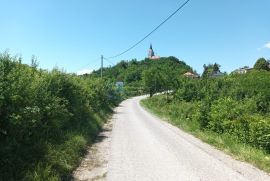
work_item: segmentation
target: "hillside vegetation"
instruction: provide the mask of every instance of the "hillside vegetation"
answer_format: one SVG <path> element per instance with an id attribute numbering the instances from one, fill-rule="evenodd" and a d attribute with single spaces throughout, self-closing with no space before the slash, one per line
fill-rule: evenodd
<path id="1" fill-rule="evenodd" d="M 112 67 L 104 68 L 102 80 L 100 76 L 100 69 L 89 75 L 79 76 L 63 72 L 56 69 L 49 71 L 38 69 L 34 58 L 31 66 L 22 64 L 21 58 L 12 56 L 7 53 L 2 53 L 0 58 L 0 180 L 69 180 L 73 170 L 79 163 L 81 158 L 84 154 L 87 146 L 94 141 L 103 124 L 112 112 L 112 108 L 125 98 L 137 95 L 150 94 L 151 98 L 142 102 L 144 105 L 158 114 L 166 118 L 174 124 L 193 133 L 204 140 L 257 165 L 269 172 L 270 168 L 270 85 L 270 72 L 266 71 L 264 60 L 259 62 L 254 71 L 242 75 L 238 74 L 215 78 L 211 78 L 212 73 L 221 67 L 217 64 L 205 66 L 206 72 L 202 78 L 193 79 L 182 77 L 187 71 L 194 72 L 190 66 L 174 57 L 162 58 L 158 60 L 145 59 L 141 61 L 134 60 L 128 61 L 122 61 Z M 115 82 L 124 82 L 123 89 L 115 86 Z M 167 92 L 166 96 L 152 96 L 158 92 Z"/>
<path id="2" fill-rule="evenodd" d="M 192 71 L 192 68 L 182 61 L 174 57 L 164 57 L 157 60 L 152 60 L 147 58 L 141 61 L 134 60 L 128 61 L 122 61 L 112 67 L 104 68 L 103 73 L 105 79 L 111 82 L 118 82 L 116 81 L 124 82 L 124 91 L 126 96 L 131 96 L 140 95 L 146 93 L 150 93 L 151 95 L 157 92 L 163 91 L 171 88 L 172 84 L 167 84 L 168 82 L 173 83 L 177 78 L 183 74 L 188 71 Z M 89 77 L 100 77 L 100 69 L 92 73 Z"/>
<path id="3" fill-rule="evenodd" d="M 172 93 L 168 99 L 164 96 L 155 96 L 147 100 L 143 101 L 144 105 L 159 115 L 166 118 L 174 124 L 186 130 L 228 152 L 236 155 L 236 157 L 248 161 L 269 172 L 270 170 L 270 113 L 270 72 L 262 70 L 260 71 L 254 70 L 246 74 L 237 74 L 216 78 L 212 78 L 208 77 L 199 79 L 190 79 L 182 77 L 178 77 L 178 85 L 172 88 Z"/>
<path id="4" fill-rule="evenodd" d="M 0 55 L 0 159 L 0 180 L 67 180 L 72 170 L 76 167 L 84 153 L 86 146 L 94 140 L 103 123 L 111 112 L 111 108 L 119 102 L 120 98 L 111 83 L 97 78 L 80 77 L 75 75 L 65 73 L 58 70 L 46 71 L 37 69 L 35 61 L 33 61 L 32 66 L 22 64 L 20 58 L 12 57 L 9 54 L 5 53 Z"/>
<path id="5" fill-rule="evenodd" d="M 51 71 L 42 70 L 37 68 L 36 60 L 33 58 L 31 66 L 27 65 L 21 63 L 21 58 L 17 57 L 13 57 L 7 53 L 0 54 L 0 167 L 0 180 L 68 180 L 72 171 L 78 164 L 86 149 L 87 145 L 91 144 L 100 130 L 102 125 L 112 111 L 112 107 L 116 105 L 125 97 L 143 94 L 147 92 L 152 94 L 169 89 L 168 80 L 166 79 L 175 80 L 180 75 L 191 69 L 188 65 L 174 57 L 162 58 L 159 60 L 153 60 L 147 59 L 140 61 L 135 60 L 127 61 L 123 61 L 112 67 L 104 68 L 102 80 L 100 77 L 100 70 L 96 71 L 89 75 L 79 76 L 63 72 L 56 69 Z M 115 85 L 117 81 L 124 82 L 124 90 L 120 90 Z"/>

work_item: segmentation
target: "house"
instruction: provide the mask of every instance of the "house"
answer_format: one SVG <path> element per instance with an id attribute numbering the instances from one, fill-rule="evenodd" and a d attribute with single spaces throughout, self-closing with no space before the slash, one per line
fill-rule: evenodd
<path id="1" fill-rule="evenodd" d="M 183 74 L 185 77 L 192 78 L 196 78 L 200 77 L 196 74 L 191 72 L 185 72 L 187 73 Z"/>
<path id="2" fill-rule="evenodd" d="M 219 71 L 215 71 L 217 72 L 214 72 L 208 76 L 211 77 L 213 78 L 214 77 L 221 77 L 226 75 L 226 74 Z"/>
<path id="3" fill-rule="evenodd" d="M 253 68 L 249 68 L 248 66 L 244 66 L 244 67 L 237 69 L 232 72 L 234 74 L 245 74 L 253 70 Z"/>

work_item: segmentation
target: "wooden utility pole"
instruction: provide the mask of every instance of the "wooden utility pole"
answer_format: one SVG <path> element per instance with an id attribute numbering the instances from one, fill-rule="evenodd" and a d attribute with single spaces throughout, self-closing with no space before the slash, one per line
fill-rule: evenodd
<path id="1" fill-rule="evenodd" d="M 101 55 L 101 79 L 103 76 L 103 55 Z"/>

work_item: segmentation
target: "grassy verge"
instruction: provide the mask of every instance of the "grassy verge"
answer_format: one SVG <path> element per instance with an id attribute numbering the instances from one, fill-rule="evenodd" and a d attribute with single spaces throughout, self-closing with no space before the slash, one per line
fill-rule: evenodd
<path id="1" fill-rule="evenodd" d="M 72 130 L 65 132 L 62 139 L 60 143 L 47 143 L 45 146 L 44 152 L 42 156 L 43 158 L 38 161 L 38 163 L 35 163 L 33 168 L 25 170 L 26 169 L 21 169 L 24 173 L 21 174 L 24 175 L 23 180 L 30 180 L 37 181 L 50 180 L 54 181 L 65 180 L 70 180 L 72 175 L 73 170 L 78 167 L 85 154 L 87 149 L 95 140 L 103 125 L 110 116 L 112 112 L 110 111 L 105 112 L 93 115 L 91 119 L 85 120 L 84 126 L 76 130 Z"/>
<path id="2" fill-rule="evenodd" d="M 211 131 L 205 130 L 201 130 L 199 123 L 193 120 L 188 114 L 193 112 L 196 105 L 189 103 L 165 103 L 164 104 L 165 100 L 163 96 L 154 96 L 153 98 L 149 98 L 141 101 L 141 105 L 154 114 L 158 116 L 162 119 L 182 129 L 183 130 L 192 134 L 203 141 L 214 146 L 218 149 L 234 157 L 235 159 L 248 162 L 261 169 L 269 173 L 270 173 L 270 155 L 263 150 L 259 149 L 243 143 L 239 142 L 232 136 L 228 134 L 219 134 Z"/>

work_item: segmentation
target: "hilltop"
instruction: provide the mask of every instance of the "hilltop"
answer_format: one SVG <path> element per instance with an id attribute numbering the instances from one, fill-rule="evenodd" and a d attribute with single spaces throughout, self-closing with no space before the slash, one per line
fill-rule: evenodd
<path id="1" fill-rule="evenodd" d="M 183 61 L 182 61 L 175 57 L 171 56 L 169 57 L 161 57 L 160 59 L 154 60 L 147 58 L 143 59 L 145 60 L 138 61 L 135 59 L 129 61 L 123 60 L 118 63 L 114 66 L 105 68 L 103 68 L 103 77 L 111 82 L 123 82 L 127 94 L 132 95 L 137 95 L 141 93 L 150 90 L 146 90 L 145 87 L 150 78 L 154 83 L 155 88 L 154 92 L 163 89 L 161 84 L 164 84 L 166 80 L 164 80 L 169 78 L 171 80 L 176 79 L 182 75 L 186 72 L 189 71 L 193 72 L 193 69 Z M 99 77 L 101 73 L 100 69 L 93 72 L 90 76 Z"/>

